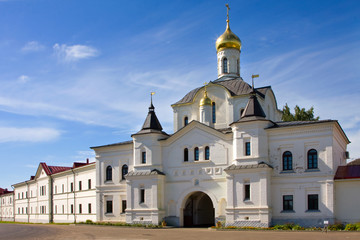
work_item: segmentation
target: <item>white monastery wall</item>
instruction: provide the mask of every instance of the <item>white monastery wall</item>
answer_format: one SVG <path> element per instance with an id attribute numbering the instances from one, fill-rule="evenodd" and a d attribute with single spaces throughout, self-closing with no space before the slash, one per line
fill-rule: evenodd
<path id="1" fill-rule="evenodd" d="M 335 208 L 336 220 L 337 221 L 345 223 L 355 223 L 360 222 L 360 212 L 359 208 L 360 192 L 360 179 L 353 179 L 335 180 L 335 194 L 336 204 Z"/>

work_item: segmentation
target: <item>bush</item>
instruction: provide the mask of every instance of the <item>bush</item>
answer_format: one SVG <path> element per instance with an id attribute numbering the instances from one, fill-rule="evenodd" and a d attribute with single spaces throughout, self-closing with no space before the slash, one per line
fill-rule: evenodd
<path id="1" fill-rule="evenodd" d="M 360 231 L 360 223 L 355 223 L 357 224 L 347 224 L 345 227 L 345 231 Z"/>
<path id="2" fill-rule="evenodd" d="M 88 220 L 90 219 L 86 220 L 86 222 L 84 223 L 89 224 L 93 224 L 92 220 Z"/>
<path id="3" fill-rule="evenodd" d="M 337 224 L 330 224 L 328 227 L 329 230 L 334 231 L 344 230 L 345 226 L 343 224 L 339 223 Z"/>

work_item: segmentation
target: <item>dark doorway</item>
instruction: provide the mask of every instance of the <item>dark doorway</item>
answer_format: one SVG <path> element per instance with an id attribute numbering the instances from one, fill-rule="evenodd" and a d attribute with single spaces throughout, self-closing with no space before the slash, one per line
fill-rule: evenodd
<path id="1" fill-rule="evenodd" d="M 196 192 L 190 195 L 186 201 L 183 214 L 184 214 L 184 227 L 205 227 L 214 226 L 215 220 L 214 207 L 212 202 L 209 196 L 202 192 Z"/>

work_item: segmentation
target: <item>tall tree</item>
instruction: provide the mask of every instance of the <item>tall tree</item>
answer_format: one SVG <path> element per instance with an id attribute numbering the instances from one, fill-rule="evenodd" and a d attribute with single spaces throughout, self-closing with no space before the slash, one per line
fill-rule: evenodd
<path id="1" fill-rule="evenodd" d="M 306 108 L 300 108 L 297 104 L 294 109 L 295 110 L 295 114 L 291 113 L 290 109 L 287 104 L 283 107 L 282 113 L 283 111 L 282 121 L 318 121 L 320 116 L 314 117 L 314 108 L 312 107 L 308 110 L 304 109 Z"/>

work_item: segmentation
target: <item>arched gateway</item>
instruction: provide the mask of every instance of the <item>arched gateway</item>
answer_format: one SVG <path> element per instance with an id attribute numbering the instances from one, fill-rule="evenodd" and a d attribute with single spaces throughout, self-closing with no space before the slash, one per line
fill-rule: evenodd
<path id="1" fill-rule="evenodd" d="M 186 200 L 185 205 L 183 211 L 183 222 L 184 220 L 183 227 L 191 227 L 195 226 L 198 227 L 202 227 L 213 226 L 215 223 L 215 214 L 214 207 L 212 201 L 208 195 L 203 192 L 198 191 L 190 195 Z"/>

